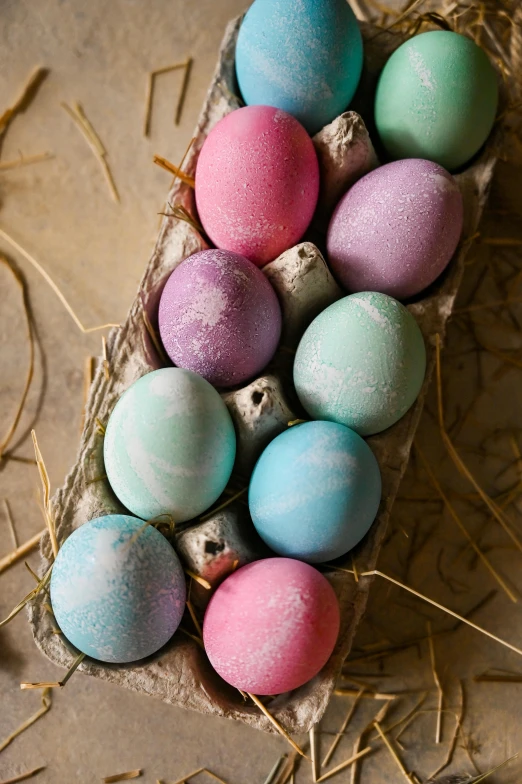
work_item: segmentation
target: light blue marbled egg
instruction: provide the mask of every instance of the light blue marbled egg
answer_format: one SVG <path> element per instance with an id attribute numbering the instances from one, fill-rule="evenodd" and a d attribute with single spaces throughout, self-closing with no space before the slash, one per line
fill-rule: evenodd
<path id="1" fill-rule="evenodd" d="M 413 404 L 421 390 L 426 368 L 426 352 L 422 334 L 414 318 L 402 304 L 385 294 L 373 292 L 362 292 L 345 297 L 331 305 L 316 318 L 304 333 L 297 350 L 294 366 L 294 384 L 301 403 L 312 418 L 329 420 L 344 424 L 364 436 L 381 432 L 399 420 Z"/>
<path id="2" fill-rule="evenodd" d="M 356 18 L 346 0 L 255 0 L 242 22 L 236 48 L 236 71 L 239 87 L 246 104 L 270 105 L 282 109 L 296 117 L 312 135 L 347 109 L 359 82 L 363 59 L 362 39 Z"/>
<path id="3" fill-rule="evenodd" d="M 149 526 L 140 531 L 144 521 L 125 515 L 109 515 L 89 521 L 72 533 L 62 546 L 54 563 L 51 579 L 51 602 L 56 621 L 66 638 L 82 652 L 93 658 L 106 662 L 121 663 L 139 660 L 156 652 L 171 638 L 180 623 L 184 610 L 186 594 L 185 578 L 178 557 L 169 542 L 154 528 Z"/>
<path id="4" fill-rule="evenodd" d="M 345 554 L 365 536 L 376 516 L 381 496 L 381 478 L 378 463 L 370 448 L 360 436 L 345 426 L 333 422 L 315 421 L 292 427 L 274 439 L 264 451 L 256 464 L 249 487 L 249 508 L 256 529 L 265 542 L 278 554 L 314 563 L 330 560 Z"/>
<path id="5" fill-rule="evenodd" d="M 110 416 L 104 442 L 104 460 L 109 483 L 119 499 L 131 512 L 146 520 L 162 514 L 170 514 L 176 523 L 186 521 L 202 513 L 221 495 L 230 477 L 235 458 L 236 442 L 234 427 L 226 406 L 217 392 L 208 382 L 194 372 L 177 368 L 165 368 L 147 374 L 134 383 L 121 397 Z"/>

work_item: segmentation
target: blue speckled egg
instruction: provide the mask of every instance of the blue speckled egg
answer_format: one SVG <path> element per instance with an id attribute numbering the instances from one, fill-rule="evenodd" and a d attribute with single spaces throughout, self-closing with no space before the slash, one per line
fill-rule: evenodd
<path id="1" fill-rule="evenodd" d="M 381 496 L 381 478 L 378 463 L 370 448 L 358 434 L 343 425 L 326 421 L 315 421 L 292 427 L 275 438 L 264 451 L 256 464 L 249 487 L 249 507 L 253 522 L 262 539 L 278 554 L 314 563 L 330 560 L 345 554 L 365 536 L 376 516 Z"/>
<path id="2" fill-rule="evenodd" d="M 183 616 L 186 594 L 185 578 L 178 557 L 169 542 L 152 526 L 143 528 L 143 521 L 127 515 L 109 515 L 89 521 L 72 533 L 62 546 L 54 563 L 50 584 L 52 608 L 58 624 L 65 637 L 78 649 L 92 658 L 106 662 L 121 663 L 139 660 L 159 650 L 174 634 Z"/>
<path id="3" fill-rule="evenodd" d="M 359 82 L 363 59 L 362 39 L 356 18 L 346 0 L 255 0 L 245 16 L 239 32 L 236 49 L 236 71 L 239 87 L 245 103 L 274 106 L 294 115 L 312 135 L 347 109 Z"/>
<path id="4" fill-rule="evenodd" d="M 226 406 L 217 392 L 208 382 L 194 372 L 178 368 L 165 368 L 147 374 L 134 383 L 121 397 L 110 416 L 104 442 L 104 460 L 109 483 L 119 499 L 132 512 L 145 520 L 168 513 L 179 523 L 197 516 L 210 507 L 222 493 L 230 477 L 235 458 L 236 442 L 234 427 Z"/>
<path id="5" fill-rule="evenodd" d="M 312 418 L 329 420 L 343 424 L 364 436 L 381 432 L 399 420 L 413 404 L 421 390 L 426 368 L 426 352 L 422 334 L 414 318 L 404 306 L 390 296 L 374 292 L 361 292 L 341 299 L 319 314 L 305 332 L 299 344 L 294 363 L 294 384 L 301 403 Z"/>

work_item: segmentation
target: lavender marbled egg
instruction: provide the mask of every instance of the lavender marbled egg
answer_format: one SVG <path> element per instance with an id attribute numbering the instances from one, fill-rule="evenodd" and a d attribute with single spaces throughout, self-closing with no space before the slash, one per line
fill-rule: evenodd
<path id="1" fill-rule="evenodd" d="M 266 277 L 252 262 L 235 252 L 213 249 L 196 253 L 185 260 L 173 271 L 164 288 L 159 307 L 159 326 L 162 342 L 170 358 L 177 366 L 192 370 L 217 387 L 226 387 L 241 383 L 261 372 L 275 354 L 281 331 L 281 311 L 276 294 Z"/>
<path id="2" fill-rule="evenodd" d="M 327 246 L 329 264 L 334 274 L 348 292 L 377 291 L 401 299 L 410 297 L 422 291 L 440 275 L 454 254 L 462 232 L 463 218 L 462 198 L 455 179 L 438 164 L 420 159 L 407 159 L 390 163 L 371 172 L 357 182 L 340 201 L 333 215 L 328 229 Z"/>
<path id="3" fill-rule="evenodd" d="M 115 663 L 135 661 L 155 653 L 167 642 L 177 629 L 183 615 L 186 593 L 184 574 L 176 553 L 167 540 L 152 526 L 144 528 L 142 520 L 126 515 L 108 515 L 87 522 L 72 533 L 62 546 L 54 563 L 50 586 L 53 611 L 60 629 L 68 640 L 82 652 L 98 660 Z"/>

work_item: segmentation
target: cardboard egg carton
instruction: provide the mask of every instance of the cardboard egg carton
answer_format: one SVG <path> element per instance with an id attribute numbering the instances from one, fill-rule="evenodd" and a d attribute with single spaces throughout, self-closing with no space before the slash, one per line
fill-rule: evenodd
<path id="1" fill-rule="evenodd" d="M 284 319 L 282 343 L 274 360 L 261 377 L 241 389 L 222 394 L 237 427 L 238 457 L 233 477 L 234 486 L 246 487 L 253 464 L 268 442 L 287 427 L 290 420 L 303 416 L 291 383 L 293 352 L 305 328 L 322 309 L 343 295 L 329 271 L 318 247 L 324 244 L 324 234 L 331 210 L 345 190 L 378 163 L 362 116 L 350 110 L 313 137 L 321 168 L 321 192 L 317 213 L 304 241 L 263 268 L 280 297 Z M 103 427 L 119 397 L 136 379 L 163 365 L 145 324 L 145 313 L 154 326 L 162 287 L 169 274 L 184 258 L 208 246 L 187 221 L 165 217 L 137 296 L 124 324 L 110 333 L 108 340 L 109 378 L 100 366 L 91 388 L 77 462 L 51 502 L 60 543 L 75 529 L 96 516 L 125 511 L 103 478 Z M 465 213 L 463 239 L 444 275 L 418 301 L 408 306 L 424 334 L 428 353 L 428 372 L 416 405 L 392 428 L 368 439 L 382 470 L 383 498 L 377 519 L 354 554 L 360 571 L 374 569 L 385 534 L 389 515 L 407 461 L 433 367 L 435 334 L 442 335 L 453 307 L 471 237 L 476 231 L 496 162 L 491 140 L 485 150 L 457 179 L 462 193 Z M 178 706 L 235 719 L 264 730 L 274 730 L 260 711 L 213 673 L 202 648 L 179 630 L 168 644 L 154 656 L 132 665 L 108 665 L 86 659 L 79 668 L 82 672 Z M 291 732 L 304 732 L 319 720 L 327 705 L 343 661 L 348 654 L 371 587 L 371 578 L 355 582 L 350 574 L 325 568 L 324 572 L 337 593 L 341 610 L 341 628 L 336 648 L 322 671 L 310 682 L 289 694 L 280 695 L 269 704 L 272 714 Z M 267 554 L 248 517 L 245 495 L 231 505 L 177 531 L 177 548 L 186 566 L 215 584 L 236 567 Z M 240 18 L 227 27 L 215 72 L 197 128 L 185 170 L 194 174 L 198 153 L 210 129 L 224 116 L 241 105 L 235 96 L 234 53 Z M 355 105 L 366 118 L 377 76 L 389 54 L 404 40 L 401 36 L 362 25 L 365 42 L 365 68 Z M 53 634 L 52 618 L 44 607 L 45 597 L 41 594 L 28 610 L 36 645 L 58 666 L 68 668 L 76 655 L 60 635 Z M 167 198 L 168 205 L 181 205 L 195 216 L 193 191 L 177 180 Z M 48 537 L 42 543 L 42 573 L 53 563 Z M 198 588 L 196 600 L 201 608 L 208 599 Z"/>

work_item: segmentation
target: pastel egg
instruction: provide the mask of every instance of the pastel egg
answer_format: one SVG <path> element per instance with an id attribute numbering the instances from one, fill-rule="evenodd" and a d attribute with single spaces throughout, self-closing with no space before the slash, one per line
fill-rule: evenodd
<path id="1" fill-rule="evenodd" d="M 184 610 L 186 594 L 184 574 L 175 550 L 153 526 L 143 527 L 143 521 L 126 515 L 107 515 L 86 523 L 72 533 L 60 549 L 53 566 L 50 587 L 53 613 L 63 634 L 78 649 L 92 658 L 106 662 L 121 663 L 139 660 L 156 652 L 171 638 L 180 623 Z"/>
<path id="2" fill-rule="evenodd" d="M 375 101 L 375 121 L 380 138 L 389 155 L 394 158 L 425 158 L 436 162 L 451 171 L 467 163 L 484 144 L 492 129 L 498 105 L 498 82 L 496 73 L 485 52 L 467 37 L 450 31 L 432 31 L 415 36 L 404 43 L 394 52 L 384 67 L 378 85 Z"/>
<path id="3" fill-rule="evenodd" d="M 304 333 L 297 350 L 294 366 L 294 383 L 299 399 L 310 416 L 343 424 L 364 436 L 381 432 L 397 422 L 415 402 L 423 383 L 426 366 L 426 353 L 423 337 L 413 316 L 396 300 L 384 294 L 373 292 L 364 292 L 348 296 L 331 305 L 316 318 Z"/>
<path id="4" fill-rule="evenodd" d="M 109 482 L 118 499 L 133 513 L 146 520 L 165 514 L 170 514 L 175 522 L 183 522 L 201 514 L 221 495 L 230 477 L 235 458 L 236 442 L 234 427 L 226 406 L 217 392 L 206 380 L 191 371 L 177 368 L 164 368 L 147 374 L 131 385 L 118 401 L 109 419 L 104 440 L 104 461 Z"/>
<path id="5" fill-rule="evenodd" d="M 376 516 L 381 496 L 381 478 L 378 463 L 370 448 L 358 434 L 343 425 L 327 421 L 314 421 L 292 427 L 275 438 L 264 451 L 256 464 L 249 486 L 249 509 L 255 527 L 266 544 L 278 554 L 314 563 L 331 560 L 343 555 L 353 548 L 367 533 Z"/>
<path id="6" fill-rule="evenodd" d="M 248 10 L 240 28 L 236 48 L 236 73 L 241 94 L 247 104 L 264 104 L 280 108 L 296 117 L 311 135 L 315 133 L 345 110 L 353 97 L 360 78 L 363 60 L 363 48 L 361 35 L 356 18 L 346 0 L 300 0 L 255 0 Z"/>
<path id="7" fill-rule="evenodd" d="M 286 558 L 270 558 L 247 565 L 230 575 L 220 586 L 211 599 L 204 618 L 203 635 L 205 649 L 213 667 L 222 678 L 236 688 L 259 695 L 279 694 L 299 687 L 315 676 L 327 662 L 335 646 L 339 631 L 340 619 L 337 599 L 331 586 L 323 575 L 306 563 Z"/>
<path id="8" fill-rule="evenodd" d="M 210 132 L 200 152 L 196 172 L 195 196 L 200 220 L 212 243 L 219 248 L 237 252 L 259 266 L 263 266 L 299 241 L 311 221 L 317 201 L 319 188 L 319 172 L 317 158 L 311 138 L 297 120 L 282 110 L 267 106 L 247 106 L 233 112 L 221 120 Z"/>
<path id="9" fill-rule="evenodd" d="M 175 365 L 197 372 L 212 384 L 219 387 L 231 386 L 245 381 L 260 373 L 274 355 L 281 334 L 281 311 L 275 291 L 263 273 L 250 261 L 236 253 L 214 249 L 196 253 L 185 260 L 173 271 L 164 288 L 159 307 L 159 328 L 162 341 L 167 353 Z"/>
<path id="10" fill-rule="evenodd" d="M 327 238 L 327 249 L 330 268 L 344 288 L 351 292 L 364 291 L 378 291 L 400 299 L 411 297 L 426 288 L 440 275 L 454 254 L 462 232 L 463 218 L 462 197 L 455 180 L 446 170 L 433 162 L 417 159 L 407 159 L 387 164 L 368 174 L 351 187 L 339 203 L 330 222 Z"/>

